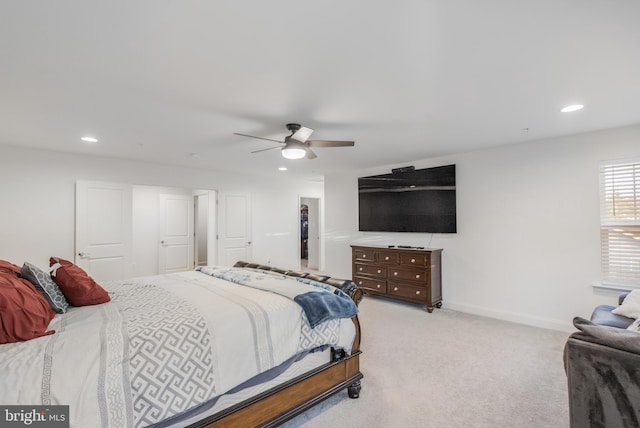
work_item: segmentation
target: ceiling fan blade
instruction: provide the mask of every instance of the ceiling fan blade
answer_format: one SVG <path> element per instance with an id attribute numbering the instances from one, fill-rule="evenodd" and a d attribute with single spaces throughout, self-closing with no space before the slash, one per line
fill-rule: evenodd
<path id="1" fill-rule="evenodd" d="M 239 133 L 232 133 L 235 135 L 247 137 L 251 138 L 264 140 L 271 141 L 279 143 L 284 143 L 283 141 L 267 138 L 250 135 Z"/>
<path id="2" fill-rule="evenodd" d="M 281 148 L 281 146 L 274 146 L 276 147 L 272 147 L 264 149 L 253 151 L 249 153 L 256 153 L 265 151 L 274 149 L 279 148 Z"/>
<path id="3" fill-rule="evenodd" d="M 293 134 L 292 134 L 290 138 L 300 142 L 305 143 L 314 131 L 313 129 L 302 126 Z"/>
<path id="4" fill-rule="evenodd" d="M 311 149 L 307 147 L 306 150 L 306 157 L 309 159 L 313 159 L 317 157 L 317 156 Z"/>
<path id="5" fill-rule="evenodd" d="M 355 142 L 353 141 L 337 141 L 317 140 L 309 140 L 306 144 L 310 147 L 345 147 L 354 146 Z"/>

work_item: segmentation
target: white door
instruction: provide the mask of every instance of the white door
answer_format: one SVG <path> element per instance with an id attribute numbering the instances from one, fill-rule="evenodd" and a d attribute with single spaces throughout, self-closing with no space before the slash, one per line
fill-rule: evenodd
<path id="1" fill-rule="evenodd" d="M 251 203 L 250 194 L 237 192 L 228 192 L 220 191 L 218 195 L 218 264 L 224 266 L 231 266 L 240 260 L 248 262 L 252 262 L 251 231 Z"/>
<path id="2" fill-rule="evenodd" d="M 127 278 L 131 275 L 132 259 L 132 186 L 127 184 L 78 180 L 76 184 L 76 220 L 75 263 L 84 270 L 97 281 L 116 280 Z"/>
<path id="3" fill-rule="evenodd" d="M 194 219 L 193 208 L 194 204 L 193 197 L 189 195 L 160 194 L 160 221 L 159 274 L 189 270 L 194 268 Z"/>

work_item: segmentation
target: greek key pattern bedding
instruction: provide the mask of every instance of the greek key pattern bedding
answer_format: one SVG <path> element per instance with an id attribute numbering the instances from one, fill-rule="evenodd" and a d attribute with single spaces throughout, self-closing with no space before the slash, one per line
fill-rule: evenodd
<path id="1" fill-rule="evenodd" d="M 211 339 L 205 321 L 194 307 L 184 300 L 151 284 L 130 281 L 119 284 L 113 291 L 114 301 L 120 308 L 126 323 L 129 340 L 130 381 L 134 413 L 134 422 L 136 427 L 150 425 L 177 414 L 198 404 L 215 393 L 212 365 Z"/>
<path id="2" fill-rule="evenodd" d="M 105 428 L 140 428 L 165 425 L 168 420 L 178 424 L 183 414 L 280 364 L 301 352 L 327 345 L 349 350 L 356 334 L 350 319 L 330 320 L 310 329 L 300 307 L 290 300 L 276 294 L 241 286 L 194 271 L 102 283 L 111 296 L 111 302 L 94 306 L 72 307 L 64 314 L 58 314 L 50 324 L 56 334 L 0 347 L 0 403 L 19 405 L 70 405 L 70 428 L 98 427 Z"/>
<path id="3" fill-rule="evenodd" d="M 303 322 L 302 325 L 298 351 L 301 352 L 307 350 L 313 349 L 320 346 L 328 344 L 334 345 L 339 342 L 339 338 L 338 333 L 340 325 L 340 320 L 334 319 L 320 324 L 312 329 L 307 322 Z"/>

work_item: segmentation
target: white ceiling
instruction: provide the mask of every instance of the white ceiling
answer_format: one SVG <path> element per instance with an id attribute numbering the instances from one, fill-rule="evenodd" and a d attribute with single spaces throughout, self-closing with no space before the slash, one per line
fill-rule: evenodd
<path id="1" fill-rule="evenodd" d="M 277 166 L 289 166 L 288 175 L 313 177 L 337 170 L 395 164 L 486 147 L 640 123 L 640 0 L 404 0 L 371 2 L 363 0 L 295 1 L 172 1 L 168 0 L 122 1 L 57 0 L 53 1 L 5 1 L 0 4 L 0 144 L 14 145 L 250 173 L 279 174 Z M 250 155 L 250 151 L 271 147 L 269 142 L 234 136 L 234 131 L 283 140 L 288 122 L 297 122 L 315 129 L 312 139 L 356 140 L 355 148 L 317 148 L 315 160 L 284 161 L 278 149 Z M 577 113 L 563 114 L 558 109 L 574 102 L 587 106 Z M 82 143 L 79 137 L 91 134 L 101 140 L 93 146 Z"/>

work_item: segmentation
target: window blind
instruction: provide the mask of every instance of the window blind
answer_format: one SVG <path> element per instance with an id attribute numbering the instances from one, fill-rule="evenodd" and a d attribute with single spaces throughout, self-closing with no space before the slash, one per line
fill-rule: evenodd
<path id="1" fill-rule="evenodd" d="M 604 164 L 600 165 L 600 195 L 601 255 L 603 282 L 618 285 L 628 285 L 640 287 L 640 160 Z"/>

